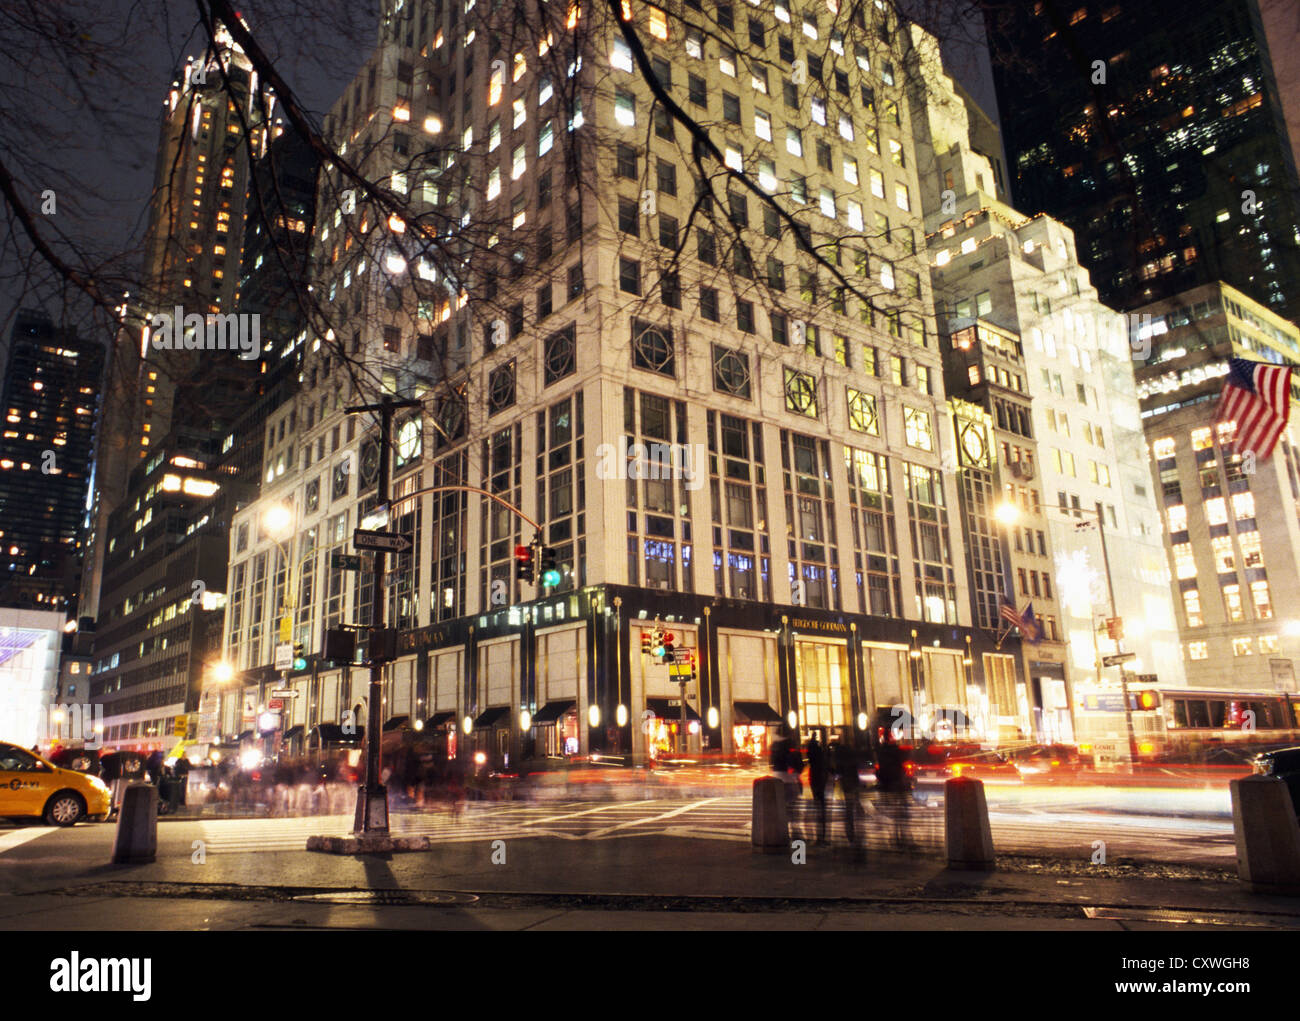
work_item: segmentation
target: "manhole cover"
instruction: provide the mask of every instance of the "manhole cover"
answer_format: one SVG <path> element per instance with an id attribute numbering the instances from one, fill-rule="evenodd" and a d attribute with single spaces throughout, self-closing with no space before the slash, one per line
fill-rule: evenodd
<path id="1" fill-rule="evenodd" d="M 461 905 L 474 903 L 479 899 L 476 895 L 453 892 L 432 892 L 389 890 L 353 890 L 314 893 L 295 896 L 292 900 L 299 902 L 398 906 L 407 905 Z"/>

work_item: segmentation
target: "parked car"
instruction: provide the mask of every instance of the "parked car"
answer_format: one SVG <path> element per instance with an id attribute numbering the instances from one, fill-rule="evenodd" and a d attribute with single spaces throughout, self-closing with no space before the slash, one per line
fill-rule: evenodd
<path id="1" fill-rule="evenodd" d="M 42 757 L 17 745 L 0 742 L 0 816 L 42 818 L 50 825 L 70 826 L 85 818 L 106 818 L 110 810 L 110 788 L 97 777 L 69 769 L 60 768 Z"/>
<path id="2" fill-rule="evenodd" d="M 1288 786 L 1293 806 L 1300 819 L 1300 746 L 1266 752 L 1257 756 L 1252 761 L 1253 772 L 1258 775 L 1274 776 L 1284 780 Z"/>

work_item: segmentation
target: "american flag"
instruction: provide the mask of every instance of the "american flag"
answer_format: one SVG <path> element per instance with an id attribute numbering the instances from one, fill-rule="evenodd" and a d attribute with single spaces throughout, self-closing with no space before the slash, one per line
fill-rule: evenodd
<path id="1" fill-rule="evenodd" d="M 1253 452 L 1257 458 L 1269 458 L 1289 419 L 1291 368 L 1287 366 L 1275 366 L 1233 357 L 1216 415 L 1216 424 L 1236 421 L 1236 449 L 1238 453 Z"/>
<path id="2" fill-rule="evenodd" d="M 1031 643 L 1036 643 L 1041 636 L 1031 602 L 1023 615 L 1017 611 L 1014 604 L 1003 600 L 1000 609 L 1000 616 L 1012 626 L 1020 630 L 1022 638 Z"/>

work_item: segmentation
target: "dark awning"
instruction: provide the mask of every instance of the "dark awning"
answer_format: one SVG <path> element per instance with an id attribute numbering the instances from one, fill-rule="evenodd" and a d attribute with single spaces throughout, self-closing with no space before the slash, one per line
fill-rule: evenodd
<path id="1" fill-rule="evenodd" d="M 474 722 L 475 729 L 486 728 L 493 727 L 509 714 L 509 707 L 496 707 L 485 710 Z"/>
<path id="2" fill-rule="evenodd" d="M 658 717 L 670 720 L 679 720 L 681 716 L 681 707 L 680 700 L 671 700 L 667 697 L 657 698 L 651 697 L 646 700 L 647 707 Z M 697 712 L 687 702 L 686 715 L 688 720 L 699 720 L 700 718 Z M 669 705 L 670 701 L 678 701 L 678 705 Z"/>
<path id="3" fill-rule="evenodd" d="M 782 718 L 767 702 L 745 701 L 737 701 L 732 704 L 736 720 L 740 723 L 761 724 L 779 724 L 783 722 Z"/>
<path id="4" fill-rule="evenodd" d="M 533 724 L 553 724 L 575 706 L 576 702 L 572 700 L 556 701 L 546 703 L 533 717 Z"/>
<path id="5" fill-rule="evenodd" d="M 355 726 L 355 733 L 345 733 L 340 725 L 335 723 L 321 723 L 314 730 L 318 733 L 321 740 L 326 743 L 357 744 L 364 738 L 365 726 Z"/>
<path id="6" fill-rule="evenodd" d="M 240 733 L 236 739 L 236 741 L 241 741 L 255 738 L 257 735 L 254 730 L 247 730 Z"/>
<path id="7" fill-rule="evenodd" d="M 455 711 L 442 711 L 432 715 L 425 720 L 425 728 L 440 727 L 453 720 L 455 716 Z"/>
<path id="8" fill-rule="evenodd" d="M 304 733 L 305 727 L 302 725 L 295 725 L 287 730 L 283 736 L 283 740 L 291 740 L 300 736 Z"/>
<path id="9" fill-rule="evenodd" d="M 387 732 L 399 729 L 406 726 L 410 718 L 407 714 L 391 717 L 383 726 L 383 731 Z"/>

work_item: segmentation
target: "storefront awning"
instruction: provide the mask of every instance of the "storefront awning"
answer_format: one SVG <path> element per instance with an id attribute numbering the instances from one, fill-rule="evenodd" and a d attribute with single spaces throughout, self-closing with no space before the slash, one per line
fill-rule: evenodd
<path id="1" fill-rule="evenodd" d="M 779 724 L 783 722 L 782 717 L 767 702 L 745 701 L 738 701 L 733 703 L 733 709 L 736 721 L 743 724 Z"/>
<path id="2" fill-rule="evenodd" d="M 296 738 L 302 735 L 305 729 L 303 725 L 295 725 L 285 732 L 283 736 L 283 740 L 288 741 Z"/>
<path id="3" fill-rule="evenodd" d="M 496 707 L 485 710 L 474 722 L 475 729 L 491 728 L 508 716 L 509 712 L 509 707 Z"/>
<path id="4" fill-rule="evenodd" d="M 399 729 L 405 727 L 410 719 L 408 715 L 401 715 L 390 718 L 383 726 L 383 731 L 387 732 Z"/>
<path id="5" fill-rule="evenodd" d="M 245 730 L 238 735 L 236 741 L 243 742 L 241 741 L 257 738 L 257 733 L 253 730 Z"/>
<path id="6" fill-rule="evenodd" d="M 647 708 L 653 712 L 656 717 L 671 720 L 679 720 L 681 716 L 681 704 L 679 700 L 672 700 L 665 698 L 652 698 L 646 700 Z M 687 702 L 686 711 L 687 720 L 699 720 L 700 718 L 697 712 Z M 678 701 L 677 705 L 670 705 L 670 701 Z"/>
<path id="7" fill-rule="evenodd" d="M 559 718 L 575 707 L 576 702 L 572 700 L 547 702 L 533 717 L 532 721 L 535 725 L 556 723 Z"/>
<path id="8" fill-rule="evenodd" d="M 340 725 L 335 723 L 321 723 L 315 729 L 323 743 L 353 744 L 359 743 L 364 739 L 365 726 L 355 726 L 355 733 L 345 733 Z"/>
<path id="9" fill-rule="evenodd" d="M 430 727 L 444 727 L 457 717 L 455 710 L 448 710 L 445 712 L 435 713 L 423 722 L 426 730 Z"/>

